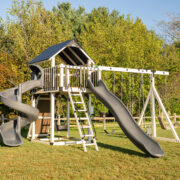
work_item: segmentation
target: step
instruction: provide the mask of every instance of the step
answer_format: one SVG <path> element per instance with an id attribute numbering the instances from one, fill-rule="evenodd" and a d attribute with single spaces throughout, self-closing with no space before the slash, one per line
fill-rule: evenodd
<path id="1" fill-rule="evenodd" d="M 77 102 L 75 101 L 72 103 L 77 104 L 83 104 L 83 102 Z"/>
<path id="2" fill-rule="evenodd" d="M 90 118 L 84 117 L 78 117 L 78 120 L 88 120 Z"/>
<path id="3" fill-rule="evenodd" d="M 87 112 L 87 110 L 85 110 L 79 109 L 81 110 L 77 109 L 79 110 L 75 110 L 76 113 L 76 111 L 79 112 Z"/>
<path id="4" fill-rule="evenodd" d="M 90 126 L 82 126 L 82 128 L 90 128 Z"/>
<path id="5" fill-rule="evenodd" d="M 89 144 L 85 144 L 85 146 L 97 145 L 94 143 L 87 143 Z"/>
<path id="6" fill-rule="evenodd" d="M 93 135 L 91 134 L 87 134 L 89 135 L 84 135 L 84 137 L 93 137 Z"/>
<path id="7" fill-rule="evenodd" d="M 95 148 L 98 152 L 98 149 L 95 138 L 91 124 L 91 117 L 89 115 L 88 110 L 84 101 L 84 98 L 80 90 L 79 89 L 79 93 L 77 92 L 70 92 L 70 89 L 68 92 L 70 99 L 70 100 L 73 110 L 74 115 L 76 119 L 79 131 L 79 134 L 82 140 L 83 148 L 86 153 L 87 151 L 87 146 L 95 146 Z M 77 105 L 75 104 L 82 104 L 80 108 L 76 107 Z M 86 123 L 84 125 L 81 123 L 84 119 Z M 88 139 L 93 139 L 93 142 L 89 141 L 85 141 Z M 81 114 L 77 112 L 83 112 L 84 115 L 79 115 Z M 81 97 L 79 98 L 72 98 L 76 96 Z M 87 130 L 88 132 L 88 133 L 86 132 Z"/>

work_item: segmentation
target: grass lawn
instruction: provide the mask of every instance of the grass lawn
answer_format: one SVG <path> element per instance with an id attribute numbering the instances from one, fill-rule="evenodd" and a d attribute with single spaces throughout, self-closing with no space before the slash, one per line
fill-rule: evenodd
<path id="1" fill-rule="evenodd" d="M 26 179 L 24 180 L 33 179 L 87 179 L 85 180 L 92 179 L 142 179 L 180 179 L 180 144 L 178 143 L 159 141 L 165 153 L 165 157 L 161 158 L 149 158 L 129 141 L 123 133 L 119 130 L 114 135 L 108 135 L 103 132 L 102 127 L 96 128 L 97 134 L 97 140 L 99 148 L 99 152 L 96 152 L 94 146 L 87 147 L 89 152 L 85 153 L 83 151 L 82 145 L 60 146 L 53 146 L 31 142 L 24 138 L 25 143 L 21 146 L 11 148 L 0 145 L 0 179 Z M 169 136 L 170 132 L 161 130 L 158 133 Z M 77 134 L 76 130 L 72 128 L 72 135 Z M 180 136 L 180 127 L 176 130 Z"/>

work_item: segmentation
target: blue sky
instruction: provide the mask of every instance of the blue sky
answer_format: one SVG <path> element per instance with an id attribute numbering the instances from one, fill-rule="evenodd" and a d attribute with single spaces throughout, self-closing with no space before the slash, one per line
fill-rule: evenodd
<path id="1" fill-rule="evenodd" d="M 135 20 L 137 16 L 138 17 L 143 20 L 143 21 L 149 29 L 152 29 L 159 33 L 159 29 L 157 25 L 158 23 L 159 22 L 163 20 L 168 21 L 169 19 L 167 14 L 171 14 L 175 15 L 180 12 L 180 0 L 42 0 L 43 3 L 46 8 L 47 9 L 51 10 L 53 6 L 56 6 L 58 2 L 69 2 L 71 3 L 73 8 L 79 8 L 77 7 L 82 6 L 87 10 L 85 11 L 89 12 L 94 8 L 101 6 L 107 7 L 110 11 L 114 10 L 114 9 L 120 12 L 120 14 L 126 14 L 124 15 L 130 14 Z M 7 8 L 11 8 L 12 0 L 0 0 L 0 15 L 4 20 L 6 17 L 7 13 Z"/>

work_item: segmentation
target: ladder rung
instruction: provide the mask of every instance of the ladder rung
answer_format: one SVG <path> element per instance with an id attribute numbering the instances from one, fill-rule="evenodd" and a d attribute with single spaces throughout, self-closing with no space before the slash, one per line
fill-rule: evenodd
<path id="1" fill-rule="evenodd" d="M 83 102 L 77 102 L 75 101 L 72 103 L 77 104 L 83 104 Z"/>
<path id="2" fill-rule="evenodd" d="M 76 119 L 79 132 L 79 134 L 81 138 L 83 146 L 85 152 L 87 152 L 87 150 L 86 146 L 90 146 L 94 145 L 96 150 L 98 151 L 98 149 L 95 137 L 94 136 L 93 130 L 91 124 L 91 120 L 90 122 L 91 117 L 90 117 L 84 101 L 83 96 L 81 91 L 80 89 L 78 94 L 78 92 L 71 92 L 69 88 L 68 92 L 68 96 L 69 94 L 71 104 L 73 109 L 73 113 L 74 113 Z M 86 142 L 85 138 L 86 140 L 87 138 L 85 137 L 92 137 L 93 141 L 94 142 Z M 76 106 L 76 104 L 83 104 L 83 108 L 82 106 L 79 110 Z M 88 128 L 88 133 L 83 135 L 84 131 L 83 128 L 87 128 L 85 130 L 87 131 Z M 81 124 L 82 120 L 86 120 L 85 123 L 86 121 L 85 125 L 83 125 Z M 81 97 L 78 99 L 72 98 L 76 96 Z M 79 112 L 84 112 L 83 115 L 80 113 L 76 113 Z M 82 132 L 83 130 L 83 134 Z M 80 117 L 81 116 L 83 117 Z"/>
<path id="3" fill-rule="evenodd" d="M 82 128 L 90 128 L 90 126 L 82 126 Z"/>
<path id="4" fill-rule="evenodd" d="M 87 134 L 89 135 L 83 135 L 86 137 L 93 137 L 93 135 L 91 134 Z"/>
<path id="5" fill-rule="evenodd" d="M 83 110 L 79 109 L 81 110 L 76 110 L 74 111 L 81 112 L 87 112 L 87 110 Z"/>
<path id="6" fill-rule="evenodd" d="M 84 117 L 78 117 L 78 120 L 88 120 L 88 118 Z"/>
<path id="7" fill-rule="evenodd" d="M 84 144 L 87 146 L 95 145 L 95 143 L 87 143 L 89 144 Z"/>

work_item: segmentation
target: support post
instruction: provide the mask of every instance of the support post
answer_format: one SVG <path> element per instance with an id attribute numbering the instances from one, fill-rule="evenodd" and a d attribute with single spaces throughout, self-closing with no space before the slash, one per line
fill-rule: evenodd
<path id="1" fill-rule="evenodd" d="M 106 129 L 106 117 L 104 112 L 103 117 L 103 127 L 105 131 Z"/>
<path id="2" fill-rule="evenodd" d="M 35 138 L 35 121 L 33 121 L 32 124 L 32 132 L 31 139 L 34 140 Z M 32 107 L 35 107 L 36 106 L 36 102 L 35 95 L 32 95 Z"/>
<path id="3" fill-rule="evenodd" d="M 152 90 L 151 97 L 151 112 L 152 122 L 153 128 L 153 132 L 152 136 L 155 137 L 157 136 L 156 131 L 156 124 L 155 109 L 155 99 L 153 91 Z M 153 87 L 155 87 L 154 78 L 154 74 L 152 74 L 151 79 L 151 87 L 155 88 Z"/>
<path id="4" fill-rule="evenodd" d="M 87 79 L 91 80 L 91 69 L 90 71 L 91 63 L 89 59 L 88 61 L 88 69 L 87 73 L 88 75 Z"/>
<path id="5" fill-rule="evenodd" d="M 54 67 L 55 65 L 55 57 L 52 57 L 51 60 L 51 67 Z"/>
<path id="6" fill-rule="evenodd" d="M 101 71 L 98 67 L 97 76 L 97 81 L 101 80 Z"/>
<path id="7" fill-rule="evenodd" d="M 51 101 L 50 106 L 51 104 L 50 112 L 51 110 L 51 129 L 50 140 L 50 144 L 53 145 L 54 143 L 54 125 L 55 117 L 54 119 L 55 109 L 55 93 L 51 93 L 50 97 Z M 51 67 L 52 69 L 55 65 L 55 57 L 52 57 L 51 60 Z M 54 85 L 54 78 L 52 80 Z"/>
<path id="8" fill-rule="evenodd" d="M 55 67 L 55 57 L 52 57 L 51 60 L 51 69 L 52 67 L 51 71 L 52 72 L 50 76 L 52 76 L 51 82 L 52 81 L 51 83 L 52 85 L 51 89 L 54 89 L 55 83 L 55 79 L 54 68 L 53 67 Z"/>
<path id="9" fill-rule="evenodd" d="M 50 108 L 51 112 L 51 129 L 50 140 L 50 144 L 53 145 L 54 143 L 54 123 L 55 117 L 54 119 L 55 107 L 55 93 L 51 93 L 51 97 L 50 95 L 51 99 L 51 104 L 50 102 L 51 108 L 51 110 Z"/>
<path id="10" fill-rule="evenodd" d="M 69 72 L 69 68 L 67 68 L 65 69 L 66 79 L 66 88 L 68 89 L 70 85 L 70 79 Z"/>
<path id="11" fill-rule="evenodd" d="M 70 100 L 68 94 L 67 96 L 67 138 L 71 137 L 70 136 Z"/>
<path id="12" fill-rule="evenodd" d="M 60 64 L 60 88 L 63 88 L 64 86 L 64 68 L 63 64 Z"/>
<path id="13" fill-rule="evenodd" d="M 80 67 L 80 85 L 79 85 L 81 89 L 82 87 L 82 67 Z"/>

